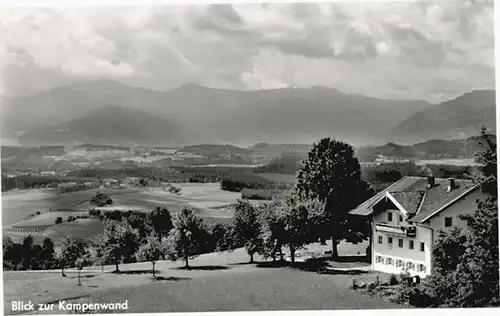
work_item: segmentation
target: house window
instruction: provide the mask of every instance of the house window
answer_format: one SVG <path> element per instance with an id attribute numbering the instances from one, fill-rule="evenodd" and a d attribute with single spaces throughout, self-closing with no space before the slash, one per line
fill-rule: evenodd
<path id="1" fill-rule="evenodd" d="M 451 227 L 452 225 L 452 217 L 445 217 L 445 227 Z"/>
<path id="2" fill-rule="evenodd" d="M 418 264 L 417 269 L 418 272 L 424 272 L 425 274 L 426 270 L 426 266 L 422 264 Z"/>
<path id="3" fill-rule="evenodd" d="M 388 221 L 391 222 L 392 222 L 392 214 L 393 216 L 392 212 L 388 212 Z"/>
<path id="4" fill-rule="evenodd" d="M 401 215 L 399 215 L 399 222 L 403 222 L 403 216 Z"/>
<path id="5" fill-rule="evenodd" d="M 409 242 L 409 249 L 413 250 L 414 248 L 414 242 L 415 241 L 411 240 Z"/>
<path id="6" fill-rule="evenodd" d="M 423 252 L 425 251 L 425 246 L 424 242 L 420 242 L 420 251 Z"/>
<path id="7" fill-rule="evenodd" d="M 413 262 L 407 262 L 406 264 L 406 268 L 407 270 L 411 270 L 414 269 L 415 266 Z"/>
<path id="8" fill-rule="evenodd" d="M 386 264 L 389 265 L 393 265 L 393 259 L 391 258 L 386 258 Z"/>
<path id="9" fill-rule="evenodd" d="M 378 244 L 383 244 L 383 236 L 378 236 Z"/>
<path id="10" fill-rule="evenodd" d="M 383 264 L 383 257 L 381 256 L 376 256 L 376 261 L 377 263 L 381 263 L 382 262 Z"/>
<path id="11" fill-rule="evenodd" d="M 404 267 L 404 264 L 402 260 L 396 260 L 396 267 Z"/>
<path id="12" fill-rule="evenodd" d="M 399 239 L 398 242 L 398 246 L 401 248 L 403 248 L 403 239 Z"/>
<path id="13" fill-rule="evenodd" d="M 393 238 L 392 237 L 388 237 L 388 242 L 391 246 L 393 242 Z"/>

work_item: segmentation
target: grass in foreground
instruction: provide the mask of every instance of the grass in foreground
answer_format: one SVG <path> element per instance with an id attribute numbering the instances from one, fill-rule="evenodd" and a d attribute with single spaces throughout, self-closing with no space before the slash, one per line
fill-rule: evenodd
<path id="1" fill-rule="evenodd" d="M 155 281 L 150 284 L 137 287 L 130 287 L 115 289 L 109 289 L 95 293 L 79 301 L 94 302 L 123 302 L 128 299 L 129 313 L 146 312 L 187 312 L 232 311 L 285 310 L 311 310 L 401 308 L 399 305 L 393 304 L 374 297 L 363 295 L 347 288 L 351 277 L 346 275 L 325 276 L 286 268 L 249 268 L 235 274 L 231 272 L 190 279 L 182 278 L 168 278 L 164 281 Z"/>
<path id="2" fill-rule="evenodd" d="M 274 267 L 268 264 L 247 264 L 249 258 L 243 248 L 233 252 L 213 253 L 200 256 L 189 262 L 193 269 L 180 269 L 183 263 L 164 261 L 156 263 L 156 272 L 160 279 L 153 279 L 151 273 L 151 263 L 143 263 L 120 265 L 121 274 L 107 273 L 114 270 L 114 266 L 104 266 L 105 273 L 101 273 L 101 267 L 91 267 L 82 273 L 82 286 L 77 286 L 76 271 L 67 268 L 67 278 L 61 277 L 59 270 L 47 271 L 34 271 L 4 272 L 4 304 L 6 313 L 10 313 L 11 300 L 31 300 L 37 303 L 56 302 L 63 300 L 74 302 L 109 302 L 129 300 L 129 312 L 208 311 L 298 309 L 384 308 L 399 308 L 399 306 L 387 302 L 382 299 L 368 296 L 349 289 L 353 277 L 375 279 L 375 274 L 368 272 L 354 276 L 350 273 L 341 271 L 331 274 L 319 274 L 315 271 L 286 267 Z M 341 255 L 350 255 L 357 245 L 345 245 L 338 248 Z M 335 263 L 327 262 L 329 266 L 344 268 L 346 263 Z M 319 245 L 311 245 L 311 251 L 320 249 Z M 356 263 L 349 269 L 361 265 Z"/>

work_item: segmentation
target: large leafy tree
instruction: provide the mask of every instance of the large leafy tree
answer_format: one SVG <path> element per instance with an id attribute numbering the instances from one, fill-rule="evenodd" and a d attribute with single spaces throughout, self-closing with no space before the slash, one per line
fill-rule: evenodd
<path id="1" fill-rule="evenodd" d="M 481 146 L 481 150 L 476 153 L 476 158 L 478 162 L 482 164 L 481 171 L 481 175 L 478 180 L 480 184 L 483 191 L 488 193 L 496 197 L 497 195 L 497 160 L 496 141 L 496 137 L 490 133 L 488 131 L 484 126 L 481 130 L 479 137 L 479 142 Z"/>
<path id="2" fill-rule="evenodd" d="M 360 163 L 354 154 L 353 148 L 349 144 L 329 138 L 325 138 L 314 144 L 297 175 L 297 183 L 295 188 L 298 193 L 306 198 L 316 198 L 325 204 L 323 217 L 326 224 L 316 228 L 321 232 L 320 241 L 332 240 L 332 247 L 333 257 L 337 256 L 337 246 L 343 239 L 355 243 L 367 238 L 369 234 L 369 225 L 365 220 L 347 213 L 374 194 L 369 185 L 361 179 Z"/>
<path id="3" fill-rule="evenodd" d="M 199 255 L 205 244 L 205 239 L 207 235 L 202 219 L 196 215 L 192 209 L 188 208 L 184 208 L 179 212 L 174 214 L 173 219 L 173 227 L 165 241 L 165 249 L 169 258 L 174 260 L 183 259 L 185 263 L 185 267 L 189 268 L 189 259 Z"/>
<path id="4" fill-rule="evenodd" d="M 34 245 L 33 238 L 30 234 L 23 239 L 22 246 L 23 260 L 22 258 L 21 265 L 24 271 L 30 269 L 32 262 Z"/>
<path id="5" fill-rule="evenodd" d="M 62 276 L 66 276 L 64 273 L 64 269 L 67 267 L 74 267 L 78 258 L 81 258 L 86 252 L 85 248 L 85 244 L 80 240 L 67 237 L 65 241 L 62 245 L 59 252 L 55 253 L 57 254 L 56 258 L 60 268 L 61 268 L 61 272 Z"/>
<path id="6" fill-rule="evenodd" d="M 285 232 L 283 222 L 279 219 L 277 208 L 279 204 L 279 200 L 267 203 L 265 203 L 259 206 L 259 220 L 261 224 L 261 237 L 263 244 L 262 243 L 261 254 L 266 258 L 271 257 L 275 262 L 278 252 L 282 261 L 284 259 L 282 250 L 284 237 L 283 236 Z"/>
<path id="7" fill-rule="evenodd" d="M 99 253 L 102 254 L 102 262 L 108 262 L 114 264 L 116 268 L 116 272 L 119 272 L 119 264 L 123 262 L 132 262 L 135 257 L 135 253 L 139 245 L 139 240 L 138 231 L 130 226 L 126 221 L 122 222 L 118 222 L 111 220 L 107 220 L 104 222 L 105 230 L 104 234 L 100 242 L 99 248 Z"/>
<path id="8" fill-rule="evenodd" d="M 40 263 L 42 268 L 47 269 L 53 268 L 52 267 L 54 260 L 54 244 L 50 238 L 46 237 L 43 241 L 42 247 L 40 253 L 39 251 L 38 259 Z"/>
<path id="9" fill-rule="evenodd" d="M 126 217 L 127 221 L 132 228 L 137 229 L 139 238 L 144 241 L 150 234 L 153 229 L 151 223 L 151 213 L 145 213 L 138 211 L 129 211 Z"/>
<path id="10" fill-rule="evenodd" d="M 496 197 L 491 197 L 478 203 L 478 209 L 472 214 L 463 215 L 463 219 L 467 220 L 468 227 L 471 232 L 467 239 L 465 251 L 461 258 L 456 271 L 459 292 L 457 297 L 458 305 L 470 307 L 494 305 L 499 305 L 499 270 L 498 229 L 498 206 Z"/>
<path id="11" fill-rule="evenodd" d="M 155 265 L 158 260 L 162 257 L 164 249 L 160 241 L 158 241 L 158 237 L 152 234 L 146 238 L 146 243 L 141 245 L 138 250 L 136 254 L 138 261 L 147 261 L 152 263 L 152 274 L 155 278 Z"/>
<path id="12" fill-rule="evenodd" d="M 262 242 L 260 224 L 258 217 L 258 210 L 247 200 L 238 200 L 235 206 L 233 218 L 230 228 L 230 234 L 233 244 L 244 245 L 247 252 L 250 257 L 250 262 L 254 263 L 254 254 L 258 252 L 262 246 Z"/>
<path id="13" fill-rule="evenodd" d="M 172 218 L 170 213 L 166 207 L 156 207 L 148 216 L 148 224 L 150 225 L 157 236 L 160 242 L 163 237 L 167 237 L 170 231 L 173 227 Z"/>
<path id="14" fill-rule="evenodd" d="M 75 267 L 77 268 L 78 272 L 78 286 L 81 286 L 81 272 L 85 266 L 86 267 L 90 266 L 94 263 L 93 262 L 90 252 L 86 251 L 82 253 L 81 253 L 79 257 L 75 260 Z"/>
<path id="15" fill-rule="evenodd" d="M 278 235 L 280 245 L 288 246 L 292 263 L 295 262 L 295 257 L 296 251 L 308 244 L 318 240 L 316 229 L 321 220 L 323 207 L 322 203 L 315 199 L 311 200 L 307 199 L 305 200 L 294 194 L 287 194 L 277 204 L 275 209 L 276 213 L 276 219 L 279 224 L 278 227 L 281 230 Z"/>

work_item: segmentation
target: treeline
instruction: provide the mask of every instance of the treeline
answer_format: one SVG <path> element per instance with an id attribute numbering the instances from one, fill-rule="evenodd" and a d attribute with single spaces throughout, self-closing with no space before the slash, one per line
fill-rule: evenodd
<path id="1" fill-rule="evenodd" d="M 300 168 L 300 163 L 304 157 L 297 155 L 291 156 L 283 156 L 276 158 L 272 159 L 268 164 L 259 167 L 255 169 L 255 173 L 270 173 L 291 174 L 295 174 Z"/>
<path id="2" fill-rule="evenodd" d="M 68 175 L 80 177 L 99 178 L 112 178 L 121 179 L 131 177 L 142 178 L 157 181 L 176 183 L 192 182 L 211 183 L 217 182 L 226 177 L 237 174 L 246 174 L 251 173 L 251 168 L 233 167 L 182 167 L 133 167 L 111 169 L 105 168 L 86 168 L 74 171 Z"/>
<path id="3" fill-rule="evenodd" d="M 221 180 L 221 189 L 223 190 L 235 192 L 241 192 L 244 188 L 251 189 L 268 189 L 273 188 L 277 185 L 271 181 L 253 174 L 237 174 L 231 175 L 226 177 Z"/>
<path id="4" fill-rule="evenodd" d="M 51 269 L 56 268 L 57 266 L 54 255 L 54 244 L 50 238 L 44 238 L 42 245 L 34 244 L 32 236 L 26 236 L 21 244 L 17 243 L 14 243 L 10 237 L 3 237 L 3 262 L 4 270 L 28 270 Z"/>
<path id="5" fill-rule="evenodd" d="M 83 182 L 92 181 L 96 178 L 85 178 L 70 176 L 47 176 L 27 175 L 23 175 L 12 177 L 8 177 L 2 174 L 2 192 L 3 192 L 15 189 L 26 189 L 49 188 L 58 188 L 59 184 L 71 182 L 76 182 L 77 186 L 83 186 Z"/>
<path id="6" fill-rule="evenodd" d="M 135 211 L 110 211 L 90 210 L 90 217 L 98 218 L 104 223 L 105 229 L 104 234 L 90 241 L 77 240 L 68 237 L 58 250 L 50 238 L 45 238 L 42 245 L 35 245 L 31 236 L 25 237 L 22 244 L 16 244 L 8 237 L 3 240 L 3 260 L 5 270 L 22 270 L 61 269 L 64 276 L 64 269 L 78 267 L 77 260 L 84 261 L 85 266 L 113 264 L 118 270 L 120 263 L 131 263 L 143 261 L 149 261 L 139 254 L 139 250 L 147 244 L 152 235 L 161 245 L 161 259 L 171 258 L 176 259 L 187 249 L 189 259 L 201 254 L 215 251 L 223 248 L 221 244 L 224 239 L 227 223 L 206 223 L 190 209 L 184 209 L 180 212 L 172 215 L 166 208 L 158 207 L 150 213 Z M 187 231 L 191 232 L 188 244 L 178 245 L 184 240 L 178 240 L 178 233 L 183 234 Z"/>
<path id="7" fill-rule="evenodd" d="M 474 136 L 461 140 L 431 140 L 411 145 L 405 145 L 390 143 L 380 146 L 368 146 L 357 149 L 356 154 L 361 161 L 371 162 L 375 160 L 377 156 L 394 157 L 404 159 L 433 159 L 456 158 L 474 158 L 476 152 L 481 151 L 480 136 Z M 486 134 L 492 140 L 496 140 L 496 135 L 492 134 Z"/>
<path id="8" fill-rule="evenodd" d="M 72 180 L 64 180 L 59 177 L 41 176 L 32 176 L 28 175 L 24 176 L 9 177 L 2 175 L 2 192 L 11 190 L 16 189 L 25 189 L 48 188 L 57 188 L 59 183 L 68 182 Z"/>

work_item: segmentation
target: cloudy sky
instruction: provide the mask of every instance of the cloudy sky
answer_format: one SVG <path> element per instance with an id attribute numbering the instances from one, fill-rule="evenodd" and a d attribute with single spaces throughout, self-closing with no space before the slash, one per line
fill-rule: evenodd
<path id="1" fill-rule="evenodd" d="M 109 78 L 129 84 L 161 90 L 171 89 L 186 83 L 233 89 L 269 89 L 290 86 L 304 87 L 317 85 L 333 87 L 346 92 L 388 98 L 423 99 L 435 102 L 453 97 L 471 90 L 494 87 L 494 50 L 493 1 L 460 1 L 353 3 L 240 4 L 139 7 L 68 8 L 64 9 L 5 8 L 0 10 L 0 61 L 1 77 L 0 94 L 11 96 L 29 94 L 73 81 Z"/>

